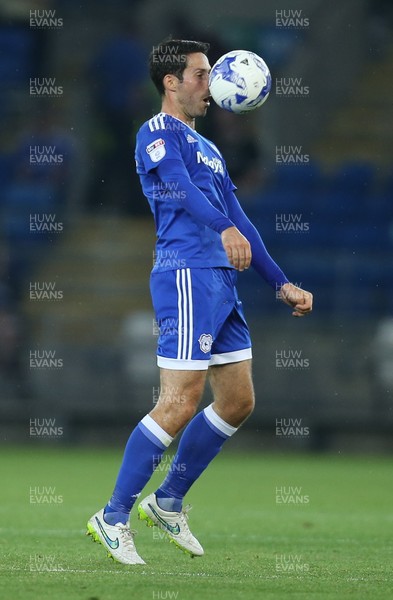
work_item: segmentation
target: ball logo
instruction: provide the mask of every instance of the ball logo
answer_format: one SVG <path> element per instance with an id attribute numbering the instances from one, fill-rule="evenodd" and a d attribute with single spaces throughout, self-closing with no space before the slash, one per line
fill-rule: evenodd
<path id="1" fill-rule="evenodd" d="M 206 354 L 206 353 L 210 352 L 212 346 L 213 340 L 212 336 L 209 334 L 203 334 L 199 337 L 198 341 L 200 346 L 201 351 Z"/>
<path id="2" fill-rule="evenodd" d="M 152 161 L 153 162 L 157 162 L 165 156 L 166 152 L 165 146 L 165 142 L 161 137 L 151 143 L 146 147 L 146 151 L 149 155 Z"/>

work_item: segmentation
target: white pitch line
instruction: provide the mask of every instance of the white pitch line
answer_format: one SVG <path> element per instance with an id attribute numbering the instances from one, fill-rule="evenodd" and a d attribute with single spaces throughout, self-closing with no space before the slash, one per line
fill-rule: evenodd
<path id="1" fill-rule="evenodd" d="M 0 528 L 0 535 L 8 534 L 17 535 L 17 534 L 24 535 L 47 536 L 60 535 L 69 537 L 73 537 L 76 535 L 84 535 L 86 531 L 85 529 L 47 529 L 43 528 L 39 529 L 12 528 Z"/>
<path id="2" fill-rule="evenodd" d="M 93 574 L 97 573 L 102 574 L 128 575 L 131 573 L 137 573 L 138 575 L 153 576 L 172 576 L 199 577 L 213 577 L 213 574 L 203 573 L 162 572 L 148 571 L 140 571 L 138 566 L 134 569 L 130 564 L 130 569 L 125 570 L 126 565 L 123 565 L 124 570 L 88 569 L 83 569 L 61 568 L 46 570 L 47 569 L 37 570 L 38 569 L 31 570 L 27 568 L 13 566 L 5 568 L 0 568 L 0 572 L 14 571 L 21 572 L 38 574 L 49 573 L 76 573 Z"/>

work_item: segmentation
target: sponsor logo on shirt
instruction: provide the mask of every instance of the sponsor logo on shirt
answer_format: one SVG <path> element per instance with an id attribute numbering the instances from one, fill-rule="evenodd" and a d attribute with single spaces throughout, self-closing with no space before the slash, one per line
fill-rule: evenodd
<path id="1" fill-rule="evenodd" d="M 166 152 L 165 146 L 165 142 L 161 137 L 151 143 L 146 147 L 146 151 L 150 157 L 153 162 L 157 162 L 165 156 Z"/>
<path id="2" fill-rule="evenodd" d="M 203 162 L 204 164 L 208 166 L 212 169 L 214 173 L 219 173 L 223 175 L 224 171 L 223 164 L 221 160 L 215 157 L 210 159 L 205 155 L 204 155 L 199 151 L 197 151 L 197 162 L 199 163 Z"/>

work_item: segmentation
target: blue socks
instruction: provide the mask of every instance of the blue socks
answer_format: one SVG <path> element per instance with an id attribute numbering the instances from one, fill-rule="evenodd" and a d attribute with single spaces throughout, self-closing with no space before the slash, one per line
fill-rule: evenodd
<path id="1" fill-rule="evenodd" d="M 104 510 L 105 521 L 112 526 L 118 522 L 127 523 L 130 511 L 139 494 L 150 478 L 155 468 L 159 465 L 163 453 L 173 440 L 150 416 L 146 415 L 132 432 L 126 446 L 121 467 L 118 476 L 113 494 Z"/>
<path id="2" fill-rule="evenodd" d="M 163 510 L 179 512 L 182 506 L 182 499 L 193 484 L 221 449 L 225 441 L 238 430 L 227 423 L 218 416 L 210 405 L 192 419 L 184 431 L 180 441 L 177 453 L 172 463 L 169 471 L 163 483 L 156 492 L 157 503 Z"/>
<path id="3" fill-rule="evenodd" d="M 176 455 L 173 460 L 169 471 L 163 483 L 156 492 L 157 503 L 163 510 L 180 512 L 183 498 L 193 484 L 221 449 L 225 441 L 234 434 L 237 430 L 219 417 L 210 405 L 192 419 L 183 432 Z M 126 523 L 129 519 L 130 510 L 155 469 L 160 463 L 163 454 L 173 439 L 147 414 L 132 432 L 127 443 L 114 491 L 104 510 L 105 521 L 109 524 Z"/>

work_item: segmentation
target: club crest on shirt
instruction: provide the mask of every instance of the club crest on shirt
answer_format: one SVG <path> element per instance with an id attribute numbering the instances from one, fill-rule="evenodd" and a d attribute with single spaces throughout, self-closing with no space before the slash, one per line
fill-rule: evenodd
<path id="1" fill-rule="evenodd" d="M 207 353 L 210 352 L 212 346 L 213 340 L 211 334 L 201 334 L 201 335 L 198 340 L 200 347 L 200 348 L 203 353 Z"/>
<path id="2" fill-rule="evenodd" d="M 146 147 L 146 151 L 150 157 L 153 162 L 157 162 L 164 157 L 166 153 L 165 142 L 162 138 L 158 138 L 158 139 L 154 141 Z"/>

